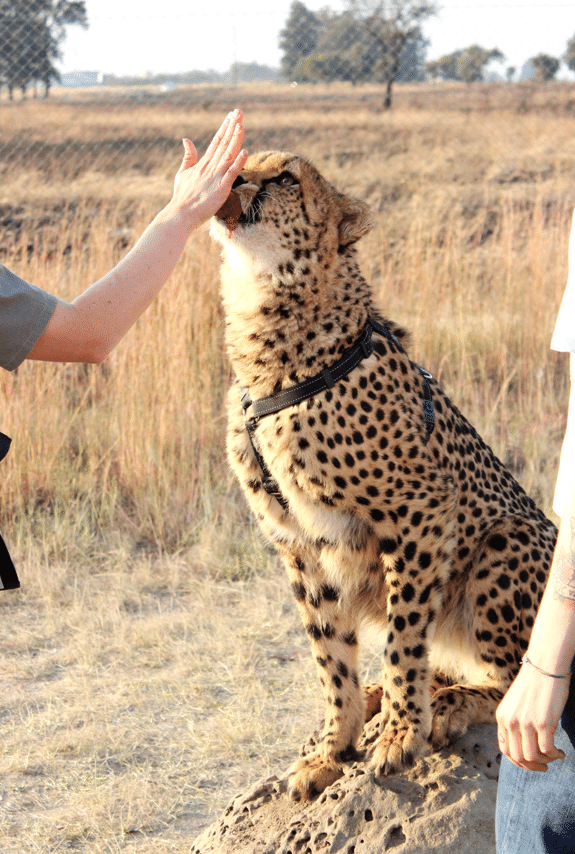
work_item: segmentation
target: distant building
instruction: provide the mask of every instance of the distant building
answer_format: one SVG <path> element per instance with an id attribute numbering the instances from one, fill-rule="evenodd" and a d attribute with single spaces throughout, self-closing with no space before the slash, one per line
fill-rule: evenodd
<path id="1" fill-rule="evenodd" d="M 536 77 L 536 73 L 534 68 L 530 60 L 527 60 L 523 65 L 520 70 L 518 78 L 519 82 L 533 81 Z"/>
<path id="2" fill-rule="evenodd" d="M 61 73 L 61 85 L 65 87 L 90 87 L 100 85 L 103 83 L 103 72 L 89 71 L 72 71 L 72 72 Z"/>

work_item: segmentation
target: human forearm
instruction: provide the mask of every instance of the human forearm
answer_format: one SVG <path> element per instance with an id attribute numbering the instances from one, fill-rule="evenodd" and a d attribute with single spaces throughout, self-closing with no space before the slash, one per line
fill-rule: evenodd
<path id="1" fill-rule="evenodd" d="M 529 659 L 547 672 L 566 674 L 570 672 L 571 662 L 575 654 L 575 477 L 573 477 L 567 497 L 558 535 L 557 543 L 546 588 L 533 629 L 527 653 Z"/>
<path id="2" fill-rule="evenodd" d="M 61 353 L 63 361 L 78 361 L 101 362 L 113 349 L 153 300 L 174 269 L 187 240 L 187 234 L 176 216 L 172 216 L 168 209 L 164 209 L 147 228 L 138 242 L 117 266 L 69 304 L 58 303 L 53 319 L 52 336 L 65 342 Z"/>
<path id="3" fill-rule="evenodd" d="M 572 532 L 575 528 L 575 476 L 568 493 L 548 582 L 533 628 L 527 654 L 530 663 L 524 663 L 496 712 L 501 750 L 516 764 L 530 770 L 545 771 L 548 763 L 564 755 L 555 746 L 553 737 L 565 705 L 569 691 L 571 662 L 575 653 L 575 557 Z"/>

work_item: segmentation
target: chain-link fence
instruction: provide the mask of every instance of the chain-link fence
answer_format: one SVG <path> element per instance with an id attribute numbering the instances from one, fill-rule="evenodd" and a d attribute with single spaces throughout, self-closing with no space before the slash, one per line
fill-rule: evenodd
<path id="1" fill-rule="evenodd" d="M 315 11 L 295 2 L 272 33 L 268 15 L 220 18 L 188 14 L 169 22 L 183 30 L 196 23 L 195 42 L 209 41 L 215 70 L 129 76 L 117 65 L 120 55 L 102 35 L 100 68 L 78 40 L 76 64 L 86 72 L 58 77 L 63 32 L 84 34 L 84 4 L 51 0 L 0 0 L 0 261 L 26 279 L 68 300 L 105 273 L 169 196 L 182 153 L 181 137 L 190 137 L 202 152 L 225 114 L 236 105 L 244 109 L 248 150 L 287 149 L 308 156 L 339 189 L 366 198 L 376 216 L 376 227 L 361 243 L 362 268 L 376 290 L 384 285 L 386 312 L 413 331 L 414 359 L 425 353 L 425 365 L 447 383 L 462 380 L 455 395 L 504 459 L 511 428 L 526 459 L 537 458 L 531 413 L 540 407 L 541 442 L 557 414 L 556 402 L 545 397 L 555 380 L 547 354 L 551 319 L 565 273 L 567 221 L 575 201 L 574 97 L 569 83 L 519 82 L 492 51 L 507 49 L 485 33 L 463 33 L 461 44 L 486 46 L 447 52 L 445 64 L 431 68 L 434 20 L 427 3 L 396 0 L 396 8 L 414 12 L 411 19 L 392 22 L 371 10 Z M 47 373 L 44 402 L 61 394 L 51 422 L 43 415 L 10 485 L 15 495 L 3 497 L 4 507 L 20 506 L 20 484 L 29 484 L 30 503 L 40 494 L 73 506 L 80 481 L 90 502 L 97 482 L 105 519 L 118 517 L 104 502 L 108 488 L 143 538 L 179 544 L 200 500 L 213 500 L 202 484 L 207 465 L 214 484 L 224 480 L 227 470 L 222 449 L 220 404 L 230 371 L 221 359 L 217 299 L 217 254 L 199 234 L 189 246 L 173 289 L 167 289 L 140 349 L 119 349 L 111 370 L 126 372 L 107 388 L 106 371 L 95 373 L 65 369 L 53 383 Z M 151 21 L 129 22 L 112 43 L 125 42 L 126 69 L 142 64 L 131 48 L 141 41 L 153 56 L 168 39 L 159 13 Z M 36 404 L 31 392 L 16 415 L 5 412 L 15 383 L 22 395 L 26 384 L 7 378 L 3 424 L 27 424 Z M 178 388 L 173 377 L 190 379 L 184 390 L 170 395 L 158 410 L 154 388 Z M 43 464 L 50 439 L 49 458 L 65 462 L 57 488 Z M 154 56 L 155 69 L 182 67 L 186 61 L 174 53 L 173 62 Z M 551 494 L 536 471 L 528 488 Z M 517 389 L 517 411 L 507 408 L 507 389 Z M 102 401 L 102 427 L 95 407 L 84 407 L 84 400 Z M 89 21 L 94 28 L 121 24 L 111 18 Z M 207 69 L 198 48 L 189 66 Z M 517 318 L 530 316 L 534 326 L 523 333 Z M 482 81 L 495 67 L 501 75 L 498 84 Z M 160 484 L 155 501 L 147 502 L 151 483 Z M 69 419 L 62 440 L 58 434 L 63 411 Z M 571 31 L 564 28 L 560 37 L 566 53 Z M 538 359 L 525 361 L 525 340 Z M 529 403 L 532 388 L 546 403 Z M 139 429 L 153 416 L 154 430 Z M 164 461 L 176 460 L 168 478 Z M 178 309 L 166 308 L 176 292 Z M 555 470 L 553 459 L 540 472 Z M 492 292 L 501 295 L 493 309 Z"/>
<path id="2" fill-rule="evenodd" d="M 232 106 L 261 108 L 268 118 L 250 122 L 248 143 L 252 151 L 262 147 L 300 147 L 307 128 L 297 128 L 297 111 L 304 104 L 318 112 L 339 109 L 351 115 L 361 106 L 378 113 L 408 98 L 414 106 L 445 105 L 464 110 L 470 93 L 467 84 L 499 77 L 499 104 L 508 99 L 518 109 L 528 109 L 533 92 L 516 96 L 507 84 L 522 78 L 553 78 L 561 58 L 563 71 L 571 67 L 575 45 L 569 31 L 562 30 L 563 55 L 555 58 L 544 53 L 528 67 L 513 66 L 493 42 L 490 21 L 494 6 L 472 6 L 486 11 L 484 30 L 461 31 L 471 44 L 438 57 L 434 46 L 444 10 L 424 0 L 389 0 L 383 4 L 367 0 L 314 10 L 298 0 L 282 9 L 226 14 L 221 11 L 185 12 L 134 16 L 90 18 L 84 0 L 0 0 L 0 247 L 20 235 L 34 203 L 33 222 L 41 229 L 44 215 L 55 222 L 62 208 L 72 209 L 80 197 L 102 202 L 116 198 L 126 182 L 138 198 L 163 194 L 179 158 L 181 136 L 192 136 L 199 150 L 204 149 L 221 118 Z M 110 73 L 126 55 L 125 68 L 143 62 L 134 46 L 144 45 L 157 70 L 149 74 Z M 81 71 L 61 73 L 62 57 L 70 54 Z M 172 73 L 169 68 L 184 66 L 187 60 L 186 43 L 194 70 Z M 86 56 L 82 41 L 93 29 L 92 52 Z M 563 96 L 560 109 L 572 110 L 572 101 Z M 287 112 L 294 116 L 293 123 L 276 121 Z M 87 61 L 99 63 L 94 71 L 82 65 Z M 556 103 L 546 89 L 547 107 Z M 450 14 L 460 14 L 463 7 L 455 5 Z M 514 8 L 520 27 L 521 7 Z M 162 55 L 161 44 L 170 45 Z"/>

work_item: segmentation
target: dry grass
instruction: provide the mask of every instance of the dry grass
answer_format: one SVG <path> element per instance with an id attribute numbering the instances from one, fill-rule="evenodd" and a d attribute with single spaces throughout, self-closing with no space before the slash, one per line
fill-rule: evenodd
<path id="1" fill-rule="evenodd" d="M 28 363 L 0 380 L 3 430 L 15 438 L 0 484 L 0 524 L 17 558 L 24 589 L 1 597 L 4 693 L 0 710 L 4 736 L 0 750 L 1 852 L 182 852 L 233 792 L 258 776 L 282 769 L 321 712 L 311 664 L 281 570 L 259 539 L 223 457 L 224 395 L 231 378 L 223 350 L 216 253 L 205 232 L 196 235 L 160 298 L 102 368 Z M 385 115 L 376 110 L 382 93 L 373 88 L 274 89 L 255 86 L 229 91 L 201 86 L 162 102 L 153 93 L 130 105 L 119 92 L 111 106 L 80 95 L 51 103 L 2 104 L 0 143 L 0 260 L 26 278 L 68 298 L 109 269 L 169 193 L 184 134 L 204 147 L 222 112 L 237 103 L 245 109 L 249 149 L 284 147 L 308 155 L 338 187 L 368 198 L 377 213 L 377 226 L 361 247 L 363 269 L 379 293 L 385 313 L 413 331 L 412 354 L 433 373 L 545 510 L 549 510 L 566 409 L 567 358 L 549 351 L 549 340 L 565 281 L 569 217 L 575 201 L 575 123 L 569 87 L 408 87 L 399 90 L 396 109 Z"/>
<path id="2" fill-rule="evenodd" d="M 2 854 L 80 850 L 94 854 L 121 851 L 127 846 L 139 852 L 186 852 L 200 827 L 255 775 L 273 773 L 275 763 L 286 765 L 294 748 L 319 713 L 307 650 L 293 609 L 284 607 L 285 587 L 259 546 L 244 555 L 257 575 L 257 596 L 250 581 L 218 581 L 189 560 L 128 555 L 119 548 L 101 556 L 89 567 L 60 562 L 26 564 L 26 593 L 4 599 L 2 742 L 0 749 L 0 828 Z"/>

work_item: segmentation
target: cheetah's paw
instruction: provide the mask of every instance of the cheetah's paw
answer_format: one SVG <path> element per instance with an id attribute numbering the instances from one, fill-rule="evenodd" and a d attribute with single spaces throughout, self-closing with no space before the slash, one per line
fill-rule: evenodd
<path id="1" fill-rule="evenodd" d="M 471 722 L 470 711 L 465 691 L 452 687 L 438 690 L 431 703 L 432 725 L 429 741 L 434 749 L 439 749 L 447 745 L 466 732 Z"/>
<path id="2" fill-rule="evenodd" d="M 332 759 L 325 760 L 320 754 L 313 752 L 295 762 L 289 770 L 288 791 L 290 798 L 295 801 L 307 801 L 311 800 L 322 792 L 343 774 L 342 764 Z"/>
<path id="3" fill-rule="evenodd" d="M 412 764 L 416 758 L 429 752 L 428 746 L 420 731 L 415 729 L 411 726 L 407 725 L 403 727 L 393 727 L 389 726 L 384 729 L 377 741 L 372 759 L 372 766 L 376 776 L 385 776 L 399 771 Z"/>

